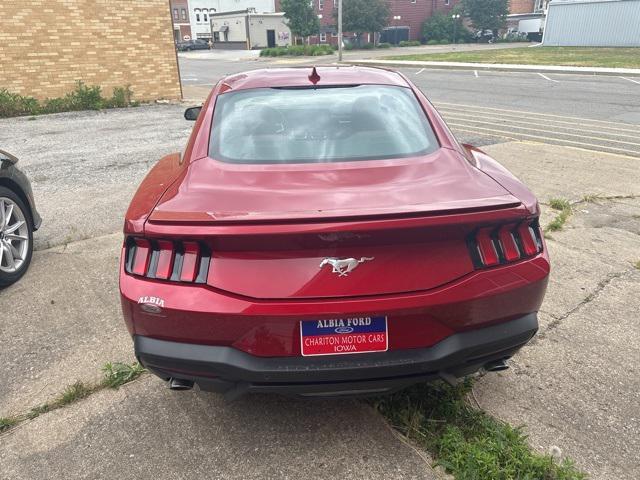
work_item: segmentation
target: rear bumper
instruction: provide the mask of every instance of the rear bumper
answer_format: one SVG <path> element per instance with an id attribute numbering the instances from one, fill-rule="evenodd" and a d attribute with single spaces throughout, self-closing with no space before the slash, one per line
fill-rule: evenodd
<path id="1" fill-rule="evenodd" d="M 233 397 L 249 392 L 272 392 L 288 394 L 317 395 L 370 394 L 392 391 L 418 382 L 454 376 L 459 377 L 475 372 L 488 362 L 510 357 L 534 336 L 538 327 L 536 313 L 531 313 L 516 319 L 491 326 L 454 334 L 428 348 L 399 350 L 376 353 L 315 357 L 257 357 L 231 347 L 202 345 L 164 341 L 138 335 L 134 336 L 135 354 L 143 365 L 161 378 L 178 378 L 193 381 L 203 390 L 222 392 Z"/>

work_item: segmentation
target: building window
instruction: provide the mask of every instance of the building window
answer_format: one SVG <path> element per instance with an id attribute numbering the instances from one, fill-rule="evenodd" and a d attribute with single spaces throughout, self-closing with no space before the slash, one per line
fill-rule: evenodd
<path id="1" fill-rule="evenodd" d="M 332 38 L 337 38 L 338 36 L 337 32 L 332 32 L 331 35 Z"/>
<path id="2" fill-rule="evenodd" d="M 326 33 L 322 32 L 321 34 L 320 32 L 320 42 L 322 43 L 326 43 Z"/>
<path id="3" fill-rule="evenodd" d="M 338 0 L 333 0 L 333 6 L 335 10 L 338 6 Z"/>
<path id="4" fill-rule="evenodd" d="M 444 5 L 446 5 L 446 6 L 450 5 L 450 0 L 444 0 Z"/>
<path id="5" fill-rule="evenodd" d="M 204 22 L 208 22 L 208 15 L 205 11 L 203 14 L 203 20 Z"/>
<path id="6" fill-rule="evenodd" d="M 318 0 L 318 10 L 323 10 L 324 4 L 324 0 Z"/>
<path id="7" fill-rule="evenodd" d="M 182 18 L 183 20 L 187 20 L 187 14 L 186 9 L 182 8 L 184 9 L 181 9 Z"/>
<path id="8" fill-rule="evenodd" d="M 411 0 L 412 5 L 413 4 L 416 4 L 416 0 Z M 447 1 L 449 0 L 444 0 Z"/>
<path id="9" fill-rule="evenodd" d="M 196 22 L 200 22 L 200 10 L 198 9 L 199 10 L 194 10 L 196 18 Z"/>
<path id="10" fill-rule="evenodd" d="M 179 12 L 177 8 L 174 8 L 173 11 L 173 15 L 175 21 L 179 20 Z"/>

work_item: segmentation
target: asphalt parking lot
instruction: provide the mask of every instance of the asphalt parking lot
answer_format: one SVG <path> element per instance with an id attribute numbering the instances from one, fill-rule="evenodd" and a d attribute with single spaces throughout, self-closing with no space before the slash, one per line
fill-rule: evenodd
<path id="1" fill-rule="evenodd" d="M 543 225 L 555 216 L 547 204 L 552 197 L 573 201 L 573 213 L 564 229 L 551 234 L 547 241 L 553 268 L 548 294 L 540 314 L 541 329 L 538 338 L 514 357 L 510 371 L 486 375 L 477 381 L 474 392 L 480 407 L 514 425 L 526 425 L 532 447 L 544 452 L 555 446 L 596 479 L 640 479 L 637 453 L 640 449 L 640 351 L 640 269 L 640 160 L 633 152 L 618 152 L 617 138 L 640 144 L 640 85 L 615 83 L 620 99 L 614 99 L 612 83 L 621 79 L 577 79 L 575 84 L 558 87 L 565 82 L 501 74 L 481 80 L 471 72 L 419 72 L 415 69 L 408 72 L 431 96 L 461 140 L 479 144 L 528 184 L 543 202 Z M 0 120 L 0 144 L 21 158 L 21 166 L 31 178 L 44 223 L 37 235 L 32 268 L 19 283 L 0 293 L 0 312 L 6 312 L 0 325 L 0 383 L 0 417 L 22 412 L 57 395 L 67 384 L 97 379 L 105 361 L 133 362 L 131 341 L 122 322 L 117 291 L 117 273 L 123 215 L 133 191 L 150 166 L 164 154 L 182 149 L 192 125 L 182 119 L 183 105 L 156 105 L 123 110 L 61 114 L 43 117 Z M 306 401 L 268 396 L 247 397 L 229 405 L 216 395 L 197 392 L 171 392 L 156 378 L 147 375 L 117 391 L 103 391 L 66 408 L 40 416 L 0 436 L 0 478 L 191 478 L 202 475 L 217 478 L 439 478 L 423 454 L 400 440 L 377 414 L 358 400 L 326 400 Z M 609 131 L 589 148 L 568 144 L 579 137 L 565 135 L 556 141 L 512 133 L 520 131 L 533 135 L 533 128 L 591 136 L 587 129 Z M 543 127 L 514 122 L 531 117 Z M 580 88 L 601 91 L 601 95 L 581 93 Z M 526 97 L 514 103 L 496 97 L 516 97 Z M 515 118 L 510 110 L 532 114 Z M 560 87 L 577 92 L 571 99 Z M 240 61 L 240 70 L 254 67 Z M 489 115 L 493 124 L 481 124 Z"/>

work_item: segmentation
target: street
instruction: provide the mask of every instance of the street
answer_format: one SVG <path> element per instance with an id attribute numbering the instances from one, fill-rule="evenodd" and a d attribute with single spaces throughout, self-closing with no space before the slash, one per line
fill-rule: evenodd
<path id="1" fill-rule="evenodd" d="M 411 79 L 433 102 L 452 129 L 465 141 L 478 146 L 513 139 L 563 145 L 640 157 L 640 78 L 632 78 L 562 74 L 517 73 L 493 71 L 473 71 L 402 68 L 401 72 Z M 265 59 L 243 52 L 239 60 L 228 52 L 221 58 L 213 60 L 209 52 L 195 55 L 183 54 L 179 57 L 186 98 L 201 99 L 223 75 L 250 69 L 324 64 L 335 61 L 337 57 L 313 59 Z"/>

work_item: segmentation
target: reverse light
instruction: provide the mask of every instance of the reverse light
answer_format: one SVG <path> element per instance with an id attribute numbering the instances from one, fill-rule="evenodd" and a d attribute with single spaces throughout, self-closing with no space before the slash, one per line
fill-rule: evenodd
<path id="1" fill-rule="evenodd" d="M 206 283 L 211 253 L 207 246 L 195 241 L 176 242 L 162 239 L 156 240 L 134 237 L 128 237 L 125 242 L 125 271 L 130 274 L 158 280 L 192 283 Z"/>
<path id="2" fill-rule="evenodd" d="M 514 223 L 491 227 L 484 227 L 477 230 L 469 237 L 467 241 L 475 268 L 487 268 L 497 265 L 510 263 L 534 256 L 542 251 L 542 240 L 538 220 L 530 221 L 525 221 L 518 224 Z"/>

